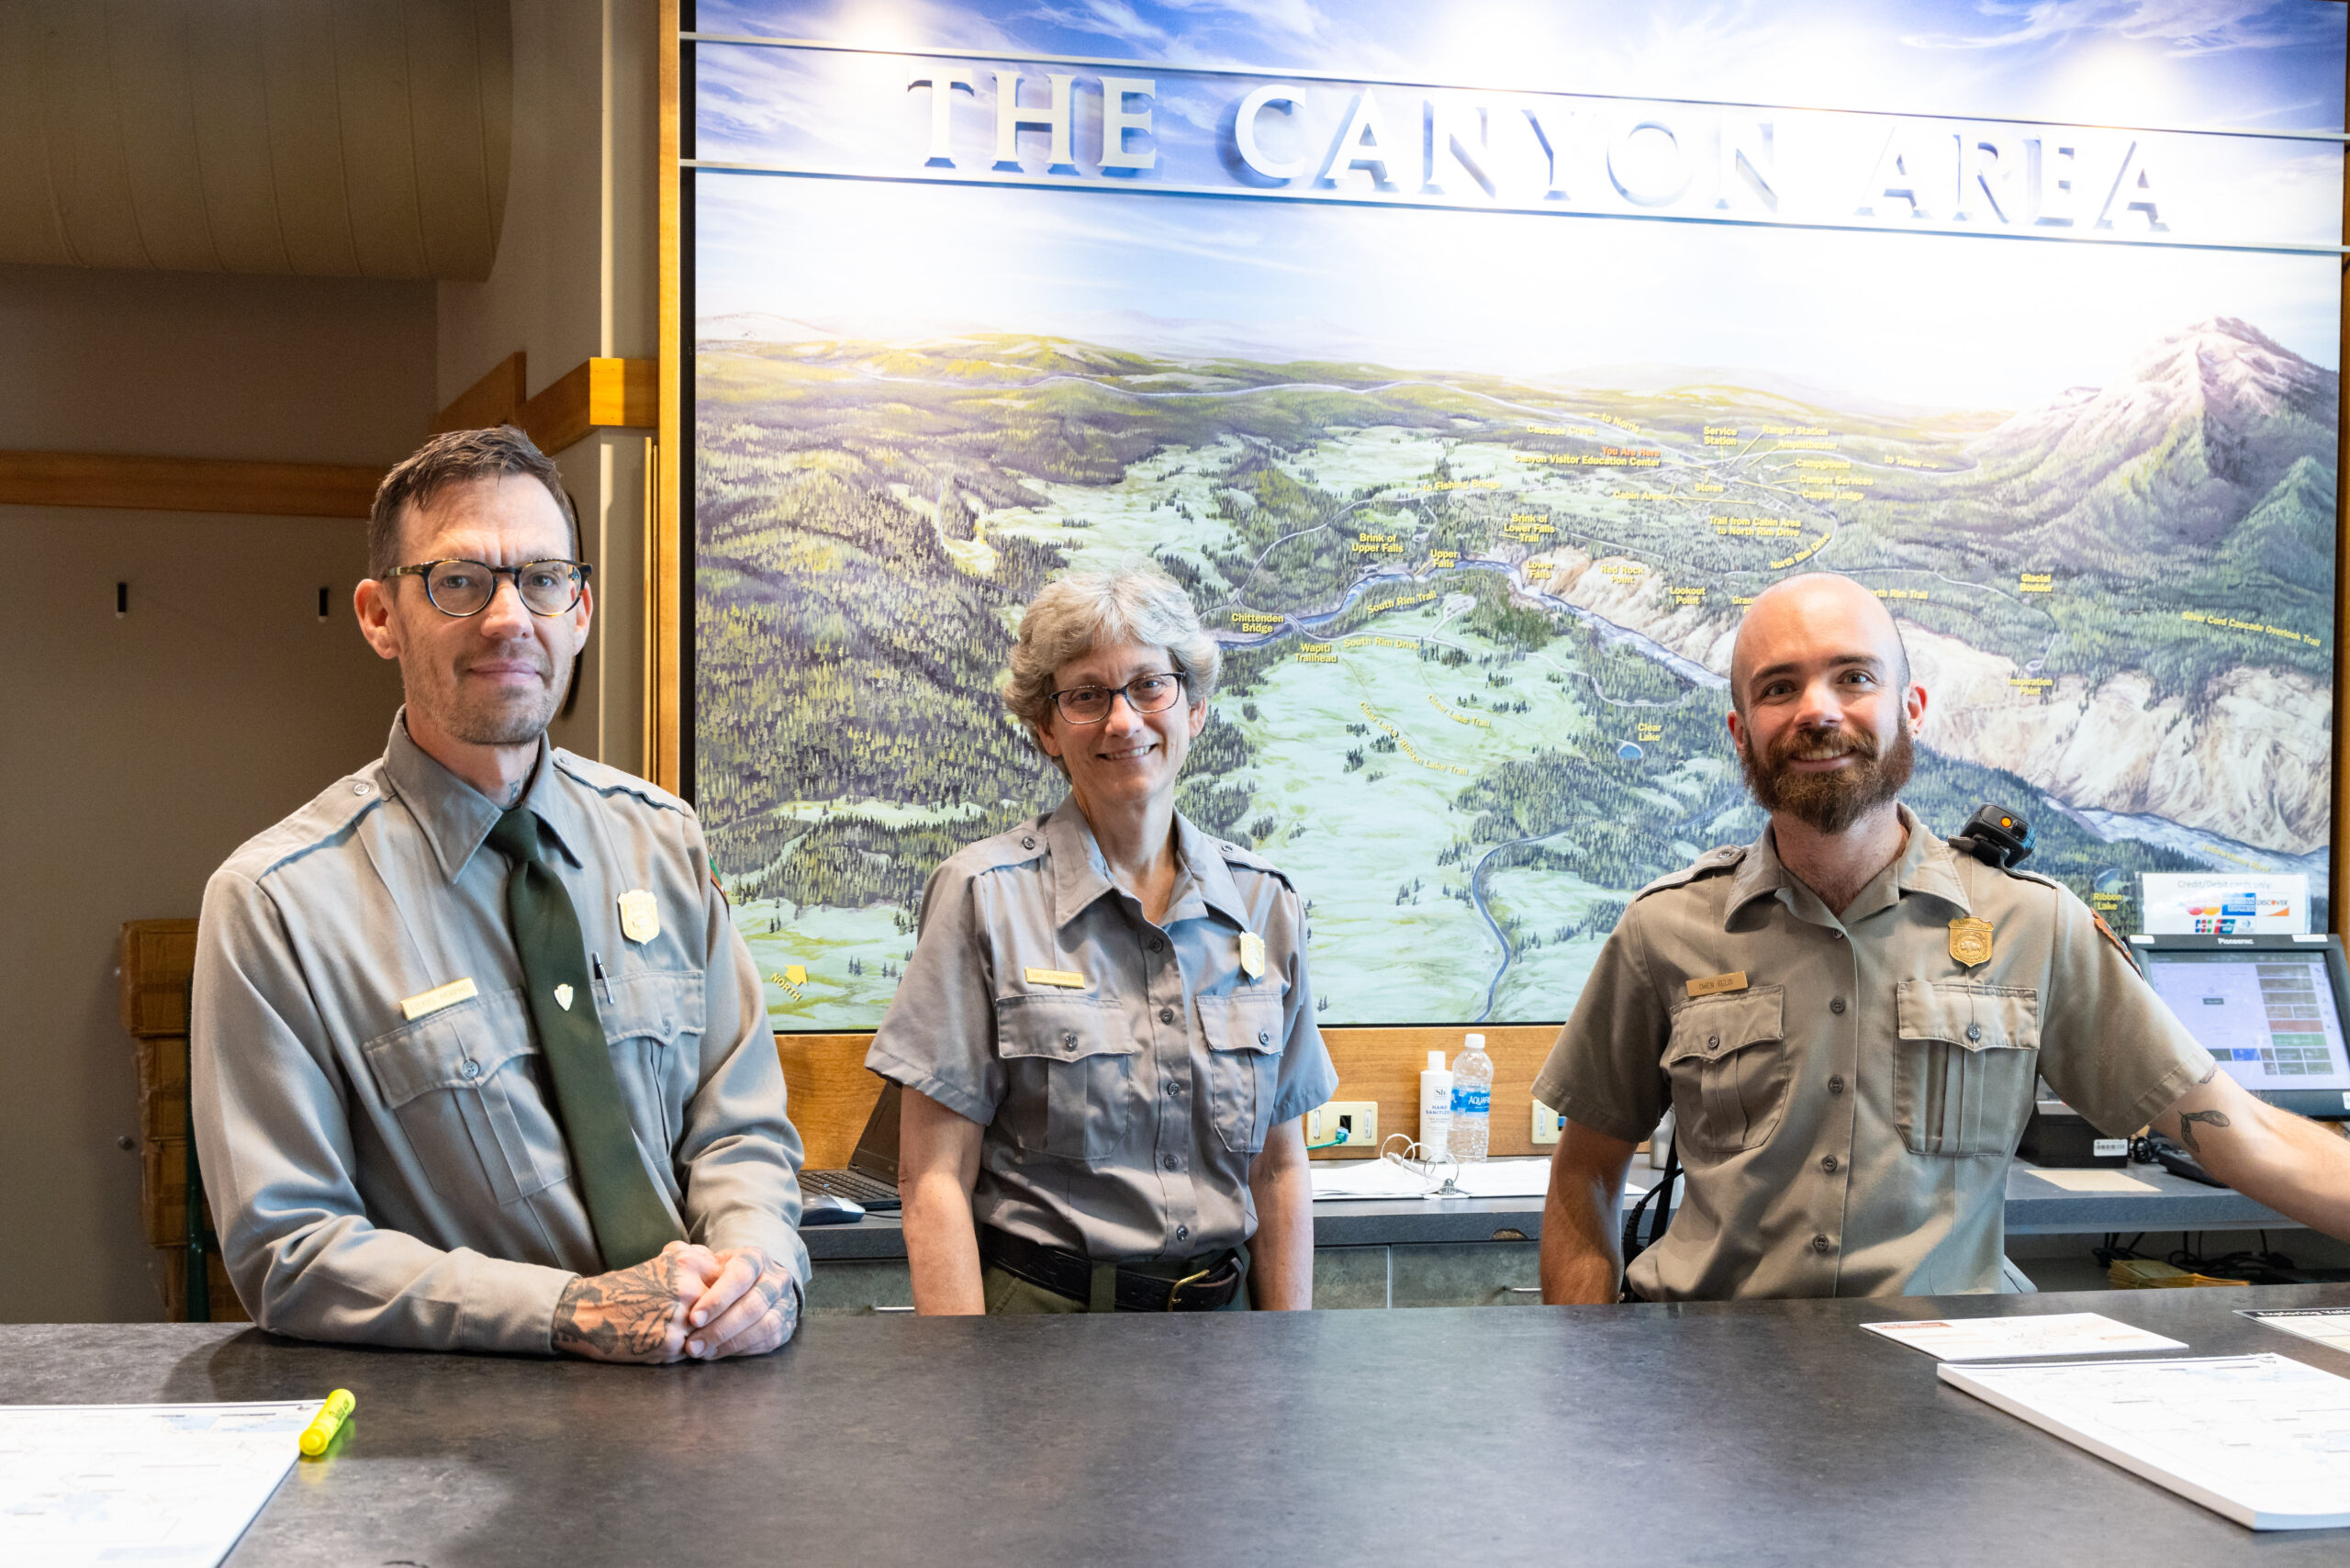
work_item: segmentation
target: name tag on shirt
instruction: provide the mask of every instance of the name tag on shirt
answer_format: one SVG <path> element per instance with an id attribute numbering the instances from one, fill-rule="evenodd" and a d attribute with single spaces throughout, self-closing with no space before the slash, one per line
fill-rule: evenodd
<path id="1" fill-rule="evenodd" d="M 474 980 L 466 977 L 401 1001 L 399 1005 L 406 1020 L 414 1021 L 475 997 L 477 991 Z"/>
<path id="2" fill-rule="evenodd" d="M 1746 990 L 1749 985 L 1748 976 L 1743 970 L 1727 973 L 1700 979 L 1692 979 L 1686 981 L 1686 992 L 1692 999 Z"/>
<path id="3" fill-rule="evenodd" d="M 1076 990 L 1088 989 L 1089 981 L 1081 973 L 1029 967 L 1024 969 L 1024 978 L 1028 984 Z"/>

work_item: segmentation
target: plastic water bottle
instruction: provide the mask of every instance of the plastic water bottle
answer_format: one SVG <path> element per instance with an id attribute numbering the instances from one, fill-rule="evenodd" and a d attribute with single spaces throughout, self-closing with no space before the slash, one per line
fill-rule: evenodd
<path id="1" fill-rule="evenodd" d="M 1466 1035 L 1463 1050 L 1454 1058 L 1451 1105 L 1450 1152 L 1454 1159 L 1464 1163 L 1486 1160 L 1489 1152 L 1491 1091 L 1494 1066 L 1483 1048 L 1484 1037 L 1480 1034 Z"/>
<path id="2" fill-rule="evenodd" d="M 1452 1074 L 1447 1070 L 1442 1050 L 1428 1051 L 1427 1069 L 1420 1075 L 1420 1110 L 1417 1144 L 1420 1159 L 1432 1161 L 1448 1158 L 1451 1113 Z"/>

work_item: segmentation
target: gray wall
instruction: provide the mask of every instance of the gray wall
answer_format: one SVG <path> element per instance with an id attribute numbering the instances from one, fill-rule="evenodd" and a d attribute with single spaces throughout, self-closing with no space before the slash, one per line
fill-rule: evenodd
<path id="1" fill-rule="evenodd" d="M 364 565 L 364 522 L 7 506 L 0 507 L 0 857 L 7 886 L 0 953 L 0 1321 L 141 1320 L 162 1316 L 158 1269 L 140 1230 L 138 1153 L 116 1142 L 138 1131 L 131 1047 L 118 1022 L 115 967 L 121 922 L 195 914 L 206 877 L 232 849 L 379 749 L 397 697 L 397 669 L 377 660 L 358 636 L 348 601 Z M 0 446 L 296 461 L 389 464 L 410 448 L 432 416 L 435 316 L 432 286 L 0 266 Z M 129 614 L 115 615 L 116 582 L 129 584 Z M 330 618 L 317 616 L 319 588 L 330 588 Z"/>

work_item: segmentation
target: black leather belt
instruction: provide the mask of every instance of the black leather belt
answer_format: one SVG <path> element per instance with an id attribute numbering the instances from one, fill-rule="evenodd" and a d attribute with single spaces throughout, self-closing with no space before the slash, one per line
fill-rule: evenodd
<path id="1" fill-rule="evenodd" d="M 1232 1302 L 1246 1279 L 1239 1252 L 1229 1249 L 1208 1258 L 1195 1271 L 1181 1279 L 1169 1279 L 1125 1268 L 1115 1268 L 1113 1295 L 1116 1312 L 1205 1312 L 1221 1310 Z M 984 1260 L 1021 1279 L 1069 1300 L 1084 1303 L 1091 1301 L 1095 1263 L 1080 1254 L 1032 1242 L 991 1226 L 978 1226 L 979 1249 Z"/>

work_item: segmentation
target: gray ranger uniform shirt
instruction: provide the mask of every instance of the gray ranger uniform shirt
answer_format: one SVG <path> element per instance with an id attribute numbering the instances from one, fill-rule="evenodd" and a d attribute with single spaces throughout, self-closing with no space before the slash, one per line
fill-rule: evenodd
<path id="1" fill-rule="evenodd" d="M 1107 1260 L 1175 1260 L 1244 1242 L 1257 1227 L 1248 1169 L 1272 1127 L 1327 1101 L 1337 1081 L 1315 1020 L 1302 904 L 1285 878 L 1269 864 L 1176 818 L 1178 879 L 1163 927 L 1150 924 L 1135 897 L 1114 887 L 1086 820 L 1072 798 L 1049 816 L 965 848 L 940 866 L 926 889 L 917 946 L 868 1056 L 867 1065 L 986 1128 L 973 1198 L 975 1219 L 1028 1239 Z M 1262 974 L 1243 969 L 1242 934 L 1263 939 Z"/>
<path id="2" fill-rule="evenodd" d="M 1977 1293 L 2000 1289 L 2007 1171 L 2042 1075 L 2094 1125 L 2117 1137 L 2143 1126 L 2197 1082 L 2213 1065 L 2073 893 L 2028 871 L 2003 872 L 1954 851 L 1902 806 L 1907 848 L 1839 917 L 1778 862 L 1769 828 L 1749 847 L 1718 849 L 1643 890 L 1624 914 L 1533 1090 L 1534 1097 L 1594 1130 L 1631 1142 L 1647 1137 L 1671 1102 L 1689 1187 L 1667 1236 L 1629 1265 L 1627 1281 L 1648 1300 Z M 1953 921 L 1988 921 L 1993 946 L 1987 961 L 1964 965 L 1953 955 Z"/>
<path id="3" fill-rule="evenodd" d="M 210 879 L 204 901 L 195 977 L 192 1088 L 196 1138 L 229 1272 L 257 1323 L 291 1336 L 445 1350 L 547 1352 L 556 1299 L 572 1277 L 603 1271 L 524 1002 L 504 898 L 509 863 L 483 843 L 502 809 L 419 749 L 400 719 L 384 756 L 241 847 Z M 699 825 L 684 802 L 642 780 L 545 745 L 525 799 L 560 844 L 550 855 L 606 979 L 591 987 L 641 1156 L 686 1236 L 715 1249 L 755 1245 L 801 1281 L 807 1256 L 796 1234 L 800 1153 L 754 963 L 711 879 Z M 653 894 L 659 930 L 642 942 L 623 935 L 618 899 L 634 889 Z"/>

